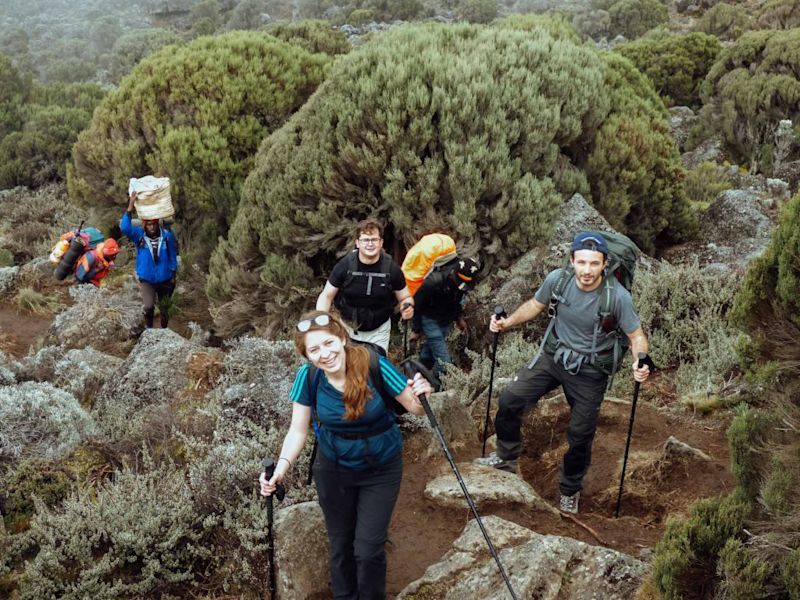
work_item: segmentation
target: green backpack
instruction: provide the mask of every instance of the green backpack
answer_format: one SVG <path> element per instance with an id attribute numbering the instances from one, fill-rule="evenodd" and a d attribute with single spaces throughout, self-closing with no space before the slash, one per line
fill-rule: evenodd
<path id="1" fill-rule="evenodd" d="M 600 297 L 591 353 L 588 363 L 609 376 L 608 386 L 610 389 L 615 374 L 621 367 L 624 354 L 629 348 L 629 338 L 618 326 L 613 314 L 618 283 L 630 292 L 632 288 L 639 250 L 633 241 L 620 233 L 599 232 L 605 240 L 609 249 L 608 262 L 602 283 L 597 290 Z M 549 323 L 539 352 L 546 348 L 550 350 L 556 342 L 552 334 L 559 301 L 566 285 L 574 276 L 574 269 L 568 261 L 566 266 L 561 269 L 561 273 L 553 288 L 548 308 Z M 597 342 L 600 336 L 614 335 L 613 351 L 607 355 L 601 355 L 596 352 Z M 534 364 L 539 355 L 537 354 L 530 366 Z"/>

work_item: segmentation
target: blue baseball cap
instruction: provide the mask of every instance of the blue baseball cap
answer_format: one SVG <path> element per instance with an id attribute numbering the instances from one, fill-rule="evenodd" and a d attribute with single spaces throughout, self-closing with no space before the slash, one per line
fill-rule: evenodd
<path id="1" fill-rule="evenodd" d="M 580 250 L 590 250 L 599 252 L 606 256 L 610 253 L 606 242 L 603 236 L 599 232 L 593 231 L 582 231 L 577 234 L 571 246 L 571 252 L 573 253 Z"/>

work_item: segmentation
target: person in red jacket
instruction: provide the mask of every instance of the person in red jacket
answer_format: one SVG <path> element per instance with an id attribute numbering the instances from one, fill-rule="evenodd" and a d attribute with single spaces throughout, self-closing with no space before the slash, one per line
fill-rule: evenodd
<path id="1" fill-rule="evenodd" d="M 80 283 L 90 283 L 99 288 L 101 282 L 108 274 L 114 266 L 114 262 L 119 251 L 119 246 L 115 239 L 110 238 L 100 243 L 93 249 L 87 250 L 76 263 L 74 269 L 74 277 Z"/>

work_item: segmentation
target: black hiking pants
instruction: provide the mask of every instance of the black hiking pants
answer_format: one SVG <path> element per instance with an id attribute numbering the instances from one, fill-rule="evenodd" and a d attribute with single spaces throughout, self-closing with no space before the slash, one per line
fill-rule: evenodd
<path id="1" fill-rule="evenodd" d="M 533 368 L 523 367 L 499 397 L 499 407 L 495 420 L 495 427 L 497 434 L 497 453 L 499 457 L 508 460 L 517 459 L 522 452 L 521 421 L 523 414 L 534 407 L 542 396 L 561 385 L 570 408 L 570 420 L 566 434 L 569 448 L 563 458 L 560 469 L 560 493 L 566 495 L 572 495 L 582 489 L 583 478 L 590 465 L 592 445 L 597 426 L 599 412 L 606 388 L 608 377 L 589 366 L 583 366 L 578 374 L 570 374 L 561 366 L 555 363 L 551 355 L 543 351 Z"/>
<path id="2" fill-rule="evenodd" d="M 318 452 L 313 471 L 320 504 L 325 518 L 329 542 L 329 556 L 333 596 L 335 600 L 386 600 L 386 561 L 385 546 L 391 516 L 399 494 L 403 470 L 402 453 L 388 464 L 360 471 L 341 468 Z"/>

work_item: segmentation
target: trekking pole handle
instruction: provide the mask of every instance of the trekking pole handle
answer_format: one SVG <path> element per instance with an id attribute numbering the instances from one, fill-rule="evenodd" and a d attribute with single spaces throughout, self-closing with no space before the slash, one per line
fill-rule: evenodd
<path id="1" fill-rule="evenodd" d="M 264 470 L 265 479 L 268 481 L 273 477 L 276 465 L 273 459 L 268 457 L 261 460 L 261 464 Z M 285 496 L 285 487 L 280 483 L 276 486 L 275 495 L 281 502 Z"/>
<path id="2" fill-rule="evenodd" d="M 645 352 L 639 352 L 638 355 L 638 361 L 637 368 L 642 368 L 645 364 L 646 359 L 647 357 L 647 353 Z"/>
<path id="3" fill-rule="evenodd" d="M 494 310 L 494 314 L 496 318 L 496 319 L 505 318 L 507 315 L 505 310 L 503 306 L 501 305 L 497 305 Z"/>
<path id="4" fill-rule="evenodd" d="M 637 368 L 641 368 L 646 365 L 648 366 L 651 372 L 656 370 L 657 368 L 649 354 L 645 352 L 638 352 L 638 357 Z"/>

